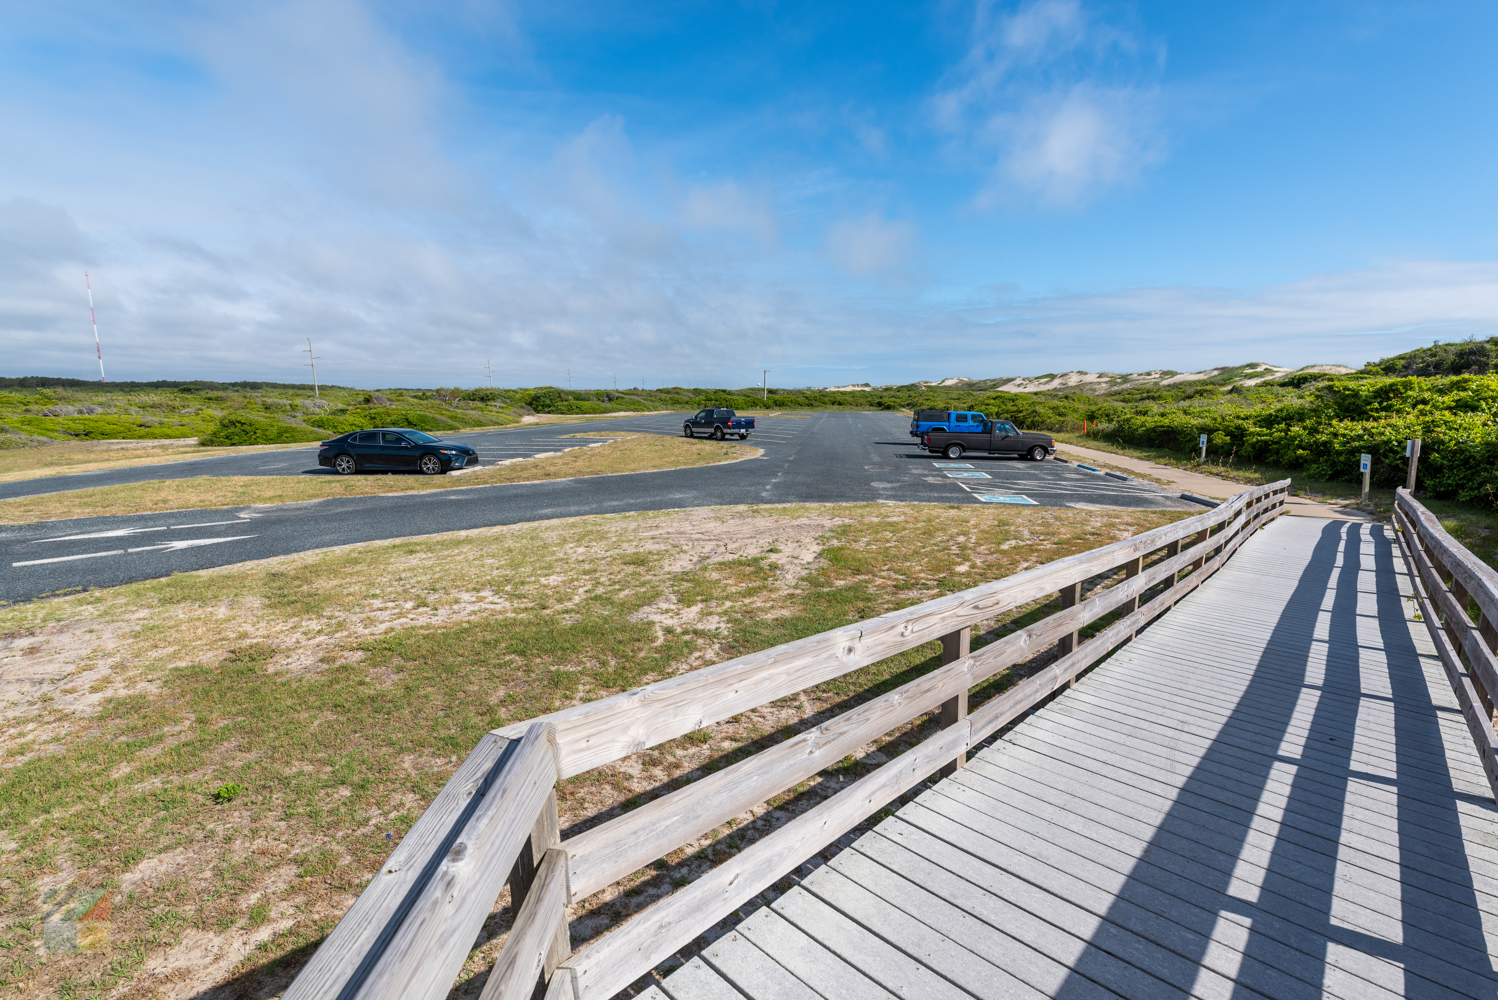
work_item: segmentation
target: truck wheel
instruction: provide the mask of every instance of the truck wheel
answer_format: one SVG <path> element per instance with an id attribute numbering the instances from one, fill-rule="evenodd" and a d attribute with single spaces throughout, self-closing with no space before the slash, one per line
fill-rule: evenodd
<path id="1" fill-rule="evenodd" d="M 694 438 L 695 436 L 693 429 L 689 424 L 683 424 L 683 436 L 690 438 Z"/>
<path id="2" fill-rule="evenodd" d="M 961 457 L 964 452 L 963 446 L 954 442 L 945 447 L 944 453 L 947 458 L 956 460 Z"/>
<path id="3" fill-rule="evenodd" d="M 740 433 L 738 436 L 739 440 L 746 440 L 749 434 L 745 433 Z"/>
<path id="4" fill-rule="evenodd" d="M 1041 446 L 1036 446 L 1029 450 L 1029 458 L 1034 461 L 1043 461 L 1046 457 L 1046 449 Z"/>
<path id="5" fill-rule="evenodd" d="M 722 441 L 725 437 L 725 432 L 721 426 L 718 426 L 713 429 L 712 436 L 713 440 Z"/>

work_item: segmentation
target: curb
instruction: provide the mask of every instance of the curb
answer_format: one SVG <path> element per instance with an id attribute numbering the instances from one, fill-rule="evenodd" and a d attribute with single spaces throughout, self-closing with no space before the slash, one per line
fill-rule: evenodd
<path id="1" fill-rule="evenodd" d="M 1221 505 L 1221 501 L 1211 499 L 1185 492 L 1179 494 L 1181 499 L 1213 508 Z"/>

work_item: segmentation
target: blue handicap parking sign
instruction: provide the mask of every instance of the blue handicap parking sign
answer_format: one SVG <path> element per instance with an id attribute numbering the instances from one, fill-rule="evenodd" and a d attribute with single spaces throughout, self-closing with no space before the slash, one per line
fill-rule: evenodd
<path id="1" fill-rule="evenodd" d="M 986 479 L 990 478 L 988 474 L 980 471 L 949 471 L 944 474 L 952 478 L 981 478 Z"/>
<path id="2" fill-rule="evenodd" d="M 979 501 L 990 503 L 1020 504 L 1031 505 L 1038 505 L 1037 502 L 1026 496 L 1020 495 L 980 495 L 975 496 Z"/>
<path id="3" fill-rule="evenodd" d="M 936 468 L 944 468 L 970 469 L 974 467 L 969 463 L 947 463 L 939 462 L 933 464 Z"/>

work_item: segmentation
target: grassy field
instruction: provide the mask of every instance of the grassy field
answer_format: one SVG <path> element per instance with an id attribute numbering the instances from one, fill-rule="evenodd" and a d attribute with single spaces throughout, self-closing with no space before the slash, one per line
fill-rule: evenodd
<path id="1" fill-rule="evenodd" d="M 415 492 L 504 483 L 530 482 L 709 465 L 755 457 L 761 450 L 745 444 L 649 435 L 608 435 L 615 439 L 595 447 L 579 446 L 549 457 L 500 464 L 467 474 L 429 477 L 414 473 L 367 474 L 354 476 L 226 476 L 152 481 L 0 500 L 0 523 L 28 523 L 42 520 L 176 510 L 295 502 L 353 496 Z"/>
<path id="2" fill-rule="evenodd" d="M 309 447 L 306 443 L 296 444 L 211 448 L 197 446 L 196 439 L 166 439 L 158 441 L 82 442 L 49 443 L 32 448 L 0 450 L 0 483 L 49 476 L 173 462 L 235 454 L 251 454 L 288 448 Z"/>
<path id="3" fill-rule="evenodd" d="M 269 997 L 283 987 L 484 731 L 984 582 L 1185 516 L 1176 512 L 1019 509 L 866 504 L 733 508 L 592 517 L 360 545 L 170 578 L 0 609 L 0 655 L 5 662 L 0 751 L 6 793 L 0 801 L 0 988 L 6 995 L 164 997 Z M 562 825 L 575 830 L 780 738 L 832 711 L 936 666 L 939 646 L 932 644 L 562 784 Z M 786 814 L 802 810 L 921 732 L 921 722 L 859 762 L 848 760 L 572 908 L 572 931 L 578 944 L 737 851 Z M 47 899 L 90 906 L 108 892 L 110 949 L 99 953 L 45 954 L 39 948 Z M 456 994 L 476 997 L 509 919 L 502 896 Z M 979 625 L 980 645 L 1046 612 L 1037 605 Z"/>

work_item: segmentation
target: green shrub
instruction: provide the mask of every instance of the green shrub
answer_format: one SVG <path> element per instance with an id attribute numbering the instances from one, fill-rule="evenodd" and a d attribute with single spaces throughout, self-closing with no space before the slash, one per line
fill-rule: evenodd
<path id="1" fill-rule="evenodd" d="M 602 403 L 591 400 L 570 400 L 557 404 L 546 412 L 558 414 L 600 414 L 608 412 L 608 408 Z"/>
<path id="2" fill-rule="evenodd" d="M 199 444 L 205 446 L 234 446 L 288 443 L 319 440 L 323 435 L 313 428 L 283 422 L 259 419 L 242 412 L 231 412 L 221 417 L 213 431 L 199 439 Z"/>
<path id="3" fill-rule="evenodd" d="M 342 434 L 367 428 L 382 427 L 409 428 L 435 434 L 456 429 L 459 425 L 444 417 L 416 409 L 375 406 L 356 406 L 341 414 L 309 417 L 304 422 L 333 434 Z"/>

